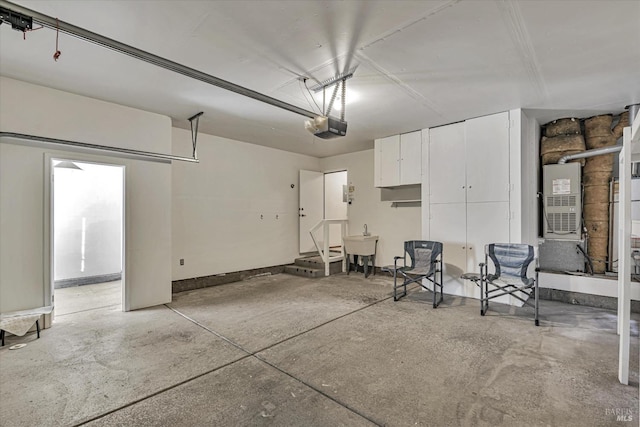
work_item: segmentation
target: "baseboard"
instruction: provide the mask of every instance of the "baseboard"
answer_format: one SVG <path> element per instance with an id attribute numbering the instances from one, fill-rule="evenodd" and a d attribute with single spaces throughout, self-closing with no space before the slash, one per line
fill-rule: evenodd
<path id="1" fill-rule="evenodd" d="M 283 273 L 285 265 L 274 266 L 226 273 L 221 274 L 187 279 L 172 281 L 172 293 L 176 293 L 215 286 L 231 283 L 262 275 L 277 274 Z"/>
<path id="2" fill-rule="evenodd" d="M 544 300 L 557 301 L 570 304 L 579 305 L 608 309 L 617 311 L 618 305 L 617 298 L 613 297 L 561 290 L 541 287 L 539 288 L 540 298 Z M 631 312 L 640 313 L 640 301 L 635 300 L 631 300 Z"/>
<path id="3" fill-rule="evenodd" d="M 54 283 L 54 289 L 86 285 L 92 284 L 109 282 L 119 280 L 121 280 L 122 274 L 120 273 L 114 273 L 112 274 L 100 275 L 83 277 L 57 280 Z"/>

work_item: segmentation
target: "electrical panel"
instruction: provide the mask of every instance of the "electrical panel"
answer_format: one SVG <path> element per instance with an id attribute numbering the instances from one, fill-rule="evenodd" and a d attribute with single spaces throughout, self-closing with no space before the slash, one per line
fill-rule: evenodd
<path id="1" fill-rule="evenodd" d="M 544 208 L 543 215 L 543 235 L 545 239 L 581 240 L 582 210 L 581 163 L 568 163 L 566 164 L 552 164 L 543 166 L 543 204 Z"/>

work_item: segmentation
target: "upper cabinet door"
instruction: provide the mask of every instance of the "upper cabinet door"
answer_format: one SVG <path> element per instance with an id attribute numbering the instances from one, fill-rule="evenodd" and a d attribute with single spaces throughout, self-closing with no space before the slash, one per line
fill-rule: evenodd
<path id="1" fill-rule="evenodd" d="M 400 185 L 417 184 L 421 184 L 422 154 L 422 132 L 420 131 L 413 132 L 400 135 Z"/>
<path id="2" fill-rule="evenodd" d="M 399 159 L 400 159 L 400 135 L 394 135 L 392 136 L 375 140 L 375 175 L 374 179 L 376 187 L 387 187 L 400 185 Z"/>
<path id="3" fill-rule="evenodd" d="M 430 204 L 445 203 L 465 203 L 465 164 L 466 160 L 465 149 L 465 123 L 456 123 L 436 128 L 429 129 L 429 163 L 428 167 L 430 200 Z"/>
<path id="4" fill-rule="evenodd" d="M 487 116 L 481 117 L 465 121 L 466 148 L 467 156 L 466 176 L 467 192 L 467 202 L 486 202 L 509 201 L 509 113 L 505 112 Z"/>

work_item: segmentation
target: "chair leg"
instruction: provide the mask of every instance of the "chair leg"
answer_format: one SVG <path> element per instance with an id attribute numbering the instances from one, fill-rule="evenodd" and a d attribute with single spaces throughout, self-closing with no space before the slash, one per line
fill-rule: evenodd
<path id="1" fill-rule="evenodd" d="M 5 344 L 5 332 L 4 330 L 0 330 L 0 335 L 1 345 L 4 346 Z"/>
<path id="2" fill-rule="evenodd" d="M 394 280 L 393 293 L 394 301 L 398 301 L 397 294 L 397 270 L 398 269 L 394 268 Z"/>
<path id="3" fill-rule="evenodd" d="M 538 316 L 539 308 L 539 296 L 538 277 L 538 273 L 536 270 L 536 274 L 534 288 L 535 296 L 534 294 L 535 299 L 534 306 L 534 312 L 535 326 L 539 326 L 539 320 Z"/>
<path id="4" fill-rule="evenodd" d="M 368 272 L 369 256 L 364 256 L 362 257 L 363 261 L 363 269 L 364 277 L 367 278 L 368 276 Z"/>
<path id="5" fill-rule="evenodd" d="M 484 280 L 481 279 L 480 284 L 480 296 L 481 306 L 481 310 L 480 312 L 481 316 L 484 316 L 486 312 L 485 303 L 485 294 L 484 290 L 485 286 Z"/>
<path id="6" fill-rule="evenodd" d="M 36 320 L 37 336 L 38 340 L 40 337 L 40 333 L 39 320 L 40 319 Z"/>
<path id="7" fill-rule="evenodd" d="M 438 283 L 437 276 L 438 278 L 438 273 L 437 270 L 434 274 L 433 289 L 433 308 L 437 308 L 439 304 L 443 301 L 442 284 L 442 274 L 440 274 L 440 283 Z M 440 297 L 439 299 L 437 298 L 438 288 L 440 289 Z"/>
<path id="8" fill-rule="evenodd" d="M 437 308 L 436 298 L 437 296 L 437 283 L 435 274 L 434 273 L 433 291 L 433 308 Z"/>
<path id="9" fill-rule="evenodd" d="M 349 254 L 345 252 L 344 254 L 346 267 L 346 272 L 348 276 L 350 273 L 351 267 L 350 256 Z"/>

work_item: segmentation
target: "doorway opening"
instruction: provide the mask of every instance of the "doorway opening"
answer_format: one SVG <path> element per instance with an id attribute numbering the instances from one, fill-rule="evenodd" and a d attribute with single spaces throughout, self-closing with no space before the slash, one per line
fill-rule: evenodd
<path id="1" fill-rule="evenodd" d="M 123 269 L 124 251 L 124 166 L 112 165 L 66 159 L 52 159 L 52 208 L 51 212 L 52 236 L 51 290 L 55 316 L 108 307 L 121 310 L 123 305 L 124 285 Z"/>
<path id="2" fill-rule="evenodd" d="M 348 206 L 347 199 L 347 170 L 341 171 L 329 172 L 324 174 L 324 219 L 347 219 Z M 330 248 L 339 250 L 342 244 L 341 235 L 341 226 L 338 224 L 333 224 L 329 226 L 329 244 Z"/>
<path id="3" fill-rule="evenodd" d="M 344 170 L 334 171 L 325 173 L 313 171 L 300 170 L 299 191 L 299 254 L 308 254 L 318 251 L 310 235 L 309 231 L 323 219 L 347 219 L 348 214 L 347 189 L 348 172 Z M 331 223 L 329 231 L 329 247 L 340 248 L 341 244 L 341 225 Z"/>

